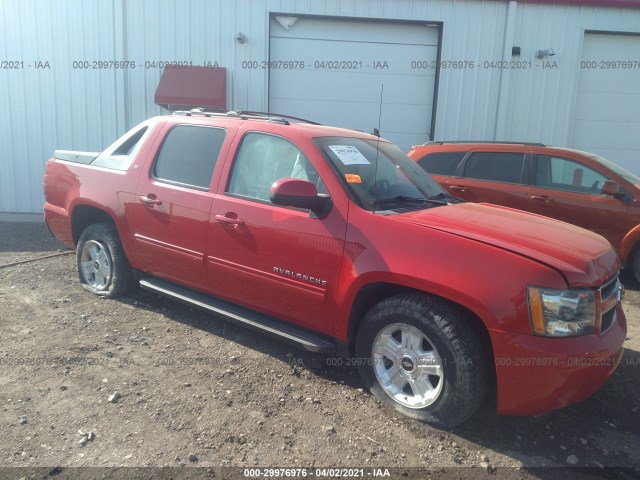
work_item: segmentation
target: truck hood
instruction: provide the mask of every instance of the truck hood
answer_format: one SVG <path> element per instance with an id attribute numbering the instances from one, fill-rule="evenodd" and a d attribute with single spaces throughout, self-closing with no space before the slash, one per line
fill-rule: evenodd
<path id="1" fill-rule="evenodd" d="M 463 203 L 402 214 L 393 216 L 396 220 L 423 226 L 485 243 L 532 259 L 547 265 L 559 271 L 572 287 L 589 286 L 598 286 L 606 279 L 617 273 L 619 266 L 617 255 L 605 238 L 592 232 L 570 224 L 538 215 L 490 204 Z"/>

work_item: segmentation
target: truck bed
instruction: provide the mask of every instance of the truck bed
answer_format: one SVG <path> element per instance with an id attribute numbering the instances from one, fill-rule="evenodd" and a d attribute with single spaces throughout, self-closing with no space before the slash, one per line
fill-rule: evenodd
<path id="1" fill-rule="evenodd" d="M 100 153 L 98 152 L 83 152 L 79 151 L 59 150 L 55 150 L 53 158 L 60 160 L 68 161 L 76 163 L 91 164 Z"/>

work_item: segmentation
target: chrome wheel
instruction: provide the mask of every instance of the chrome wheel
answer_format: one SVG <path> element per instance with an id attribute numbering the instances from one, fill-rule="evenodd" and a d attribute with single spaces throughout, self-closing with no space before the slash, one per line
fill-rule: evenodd
<path id="1" fill-rule="evenodd" d="M 94 240 L 89 240 L 83 245 L 80 263 L 82 276 L 85 283 L 96 290 L 102 290 L 107 289 L 111 281 L 113 271 L 111 259 L 106 246 L 102 243 Z"/>
<path id="2" fill-rule="evenodd" d="M 437 351 L 427 336 L 419 329 L 410 325 L 401 323 L 396 323 L 387 326 L 380 331 L 373 342 L 372 350 L 373 368 L 376 378 L 387 395 L 400 404 L 409 408 L 418 409 L 431 405 L 438 397 L 442 390 L 444 382 L 444 374 L 442 361 Z"/>

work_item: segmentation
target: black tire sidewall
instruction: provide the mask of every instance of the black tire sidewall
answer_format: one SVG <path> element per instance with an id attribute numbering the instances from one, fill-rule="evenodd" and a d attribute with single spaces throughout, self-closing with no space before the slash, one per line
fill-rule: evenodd
<path id="1" fill-rule="evenodd" d="M 639 284 L 640 282 L 640 247 L 636 248 L 635 252 L 632 258 L 632 268 L 634 276 L 634 277 Z"/>
<path id="2" fill-rule="evenodd" d="M 367 388 L 383 403 L 406 416 L 421 421 L 444 427 L 452 427 L 461 423 L 468 418 L 463 414 L 452 413 L 451 405 L 455 398 L 467 393 L 460 390 L 459 381 L 461 363 L 470 360 L 460 356 L 445 332 L 446 325 L 438 324 L 440 318 L 436 315 L 429 315 L 419 309 L 406 306 L 394 306 L 390 304 L 376 306 L 367 314 L 358 333 L 356 341 L 356 353 L 360 374 Z M 443 387 L 438 397 L 432 404 L 420 409 L 409 408 L 397 402 L 387 394 L 378 381 L 374 371 L 371 349 L 375 338 L 382 329 L 393 323 L 404 323 L 419 329 L 424 333 L 435 348 L 443 363 Z"/>
<path id="3" fill-rule="evenodd" d="M 79 278 L 81 283 L 84 288 L 94 294 L 107 297 L 114 297 L 124 294 L 130 287 L 130 281 L 131 273 L 129 265 L 119 240 L 115 227 L 108 223 L 97 223 L 89 226 L 83 231 L 77 244 L 76 259 Z M 108 287 L 104 289 L 96 289 L 85 283 L 81 268 L 82 251 L 86 242 L 92 240 L 97 241 L 106 247 L 106 252 L 112 265 L 111 278 Z"/>

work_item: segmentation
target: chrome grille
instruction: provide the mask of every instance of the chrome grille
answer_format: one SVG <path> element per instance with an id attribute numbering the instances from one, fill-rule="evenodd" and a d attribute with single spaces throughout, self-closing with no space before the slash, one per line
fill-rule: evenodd
<path id="1" fill-rule="evenodd" d="M 622 285 L 619 280 L 619 276 L 615 275 L 606 281 L 599 290 L 600 296 L 600 310 L 601 314 L 600 321 L 600 333 L 604 333 L 613 326 L 616 320 L 616 312 L 615 308 L 621 299 Z"/>
<path id="2" fill-rule="evenodd" d="M 616 312 L 615 308 L 603 314 L 601 318 L 601 325 L 600 329 L 601 333 L 606 332 L 615 323 L 616 317 Z"/>
<path id="3" fill-rule="evenodd" d="M 608 280 L 600 289 L 601 295 L 602 300 L 605 301 L 610 298 L 612 295 L 616 294 L 619 284 L 618 276 L 616 275 Z"/>

